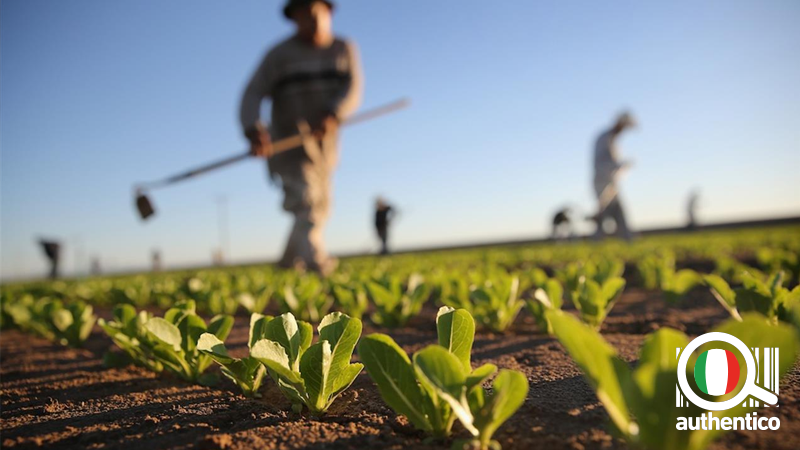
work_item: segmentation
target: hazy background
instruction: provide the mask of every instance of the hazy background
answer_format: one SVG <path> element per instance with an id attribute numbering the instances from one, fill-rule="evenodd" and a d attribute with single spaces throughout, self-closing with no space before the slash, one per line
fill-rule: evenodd
<path id="1" fill-rule="evenodd" d="M 713 221 L 792 215 L 800 212 L 800 1 L 705 1 L 647 2 L 547 1 L 414 1 L 396 2 L 339 1 L 333 24 L 338 33 L 359 42 L 366 77 L 365 108 L 408 95 L 414 103 L 410 109 L 344 132 L 341 164 L 335 179 L 335 210 L 326 237 L 333 252 L 372 251 L 376 246 L 372 225 L 374 196 L 381 193 L 404 212 L 393 230 L 393 244 L 398 248 L 533 237 L 547 233 L 553 211 L 570 202 L 586 213 L 595 208 L 591 180 L 591 151 L 594 138 L 623 108 L 631 108 L 642 126 L 621 139 L 622 153 L 637 164 L 623 183 L 622 197 L 634 227 L 683 224 L 687 194 L 696 186 L 702 190 L 700 220 Z M 7 278 L 45 274 L 46 263 L 33 239 L 49 235 L 63 240 L 65 274 L 87 272 L 91 255 L 99 257 L 105 271 L 148 267 L 151 249 L 160 248 L 166 266 L 210 263 L 211 249 L 218 246 L 216 198 L 224 194 L 228 200 L 231 260 L 273 260 L 280 254 L 291 220 L 280 208 L 280 190 L 267 187 L 263 162 L 252 161 L 152 194 L 159 215 L 141 224 L 133 208 L 131 186 L 245 149 L 236 116 L 241 91 L 264 52 L 293 29 L 279 14 L 283 1 L 199 1 L 3 0 L 0 6 L 0 276 Z"/>

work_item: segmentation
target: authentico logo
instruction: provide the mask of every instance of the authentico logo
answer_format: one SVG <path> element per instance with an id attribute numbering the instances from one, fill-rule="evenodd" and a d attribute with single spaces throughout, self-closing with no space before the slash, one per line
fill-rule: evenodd
<path id="1" fill-rule="evenodd" d="M 778 430 L 781 421 L 777 418 L 758 417 L 757 412 L 750 413 L 743 417 L 715 417 L 711 411 L 725 411 L 738 406 L 758 407 L 760 401 L 768 405 L 777 405 L 778 401 L 779 348 L 750 349 L 739 339 L 729 334 L 720 332 L 712 332 L 699 336 L 689 343 L 685 349 L 677 348 L 678 362 L 677 368 L 678 384 L 676 391 L 676 407 L 688 406 L 684 399 L 709 412 L 697 417 L 677 417 L 676 430 Z M 691 384 L 686 370 L 694 353 L 698 353 L 694 362 L 694 376 Z M 764 388 L 757 384 L 759 364 L 763 369 L 760 379 Z M 698 352 L 702 345 L 704 352 Z"/>

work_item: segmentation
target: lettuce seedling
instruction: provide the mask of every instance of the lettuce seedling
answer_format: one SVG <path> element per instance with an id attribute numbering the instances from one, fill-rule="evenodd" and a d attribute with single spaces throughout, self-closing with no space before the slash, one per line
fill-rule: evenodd
<path id="1" fill-rule="evenodd" d="M 575 290 L 572 295 L 573 304 L 579 312 L 582 320 L 594 328 L 599 329 L 610 311 L 621 295 L 626 283 L 624 279 L 620 277 L 613 277 L 607 280 L 601 285 L 594 280 L 581 277 Z"/>
<path id="2" fill-rule="evenodd" d="M 281 299 L 284 306 L 283 311 L 290 312 L 301 320 L 313 322 L 319 322 L 321 317 L 327 314 L 333 305 L 333 299 L 325 290 L 323 284 L 318 277 L 311 275 L 297 277 L 294 282 L 290 281 L 285 284 L 282 290 L 277 291 L 283 295 Z"/>
<path id="3" fill-rule="evenodd" d="M 355 281 L 345 284 L 336 284 L 332 285 L 332 290 L 336 303 L 340 309 L 346 312 L 349 316 L 360 320 L 368 307 L 369 303 L 363 284 Z"/>
<path id="4" fill-rule="evenodd" d="M 391 328 L 403 326 L 413 317 L 418 315 L 423 305 L 430 295 L 430 287 L 423 282 L 422 276 L 413 273 L 408 279 L 404 289 L 399 277 L 388 277 L 381 283 L 371 281 L 366 283 L 367 290 L 376 310 L 371 316 L 372 321 L 378 325 Z"/>
<path id="5" fill-rule="evenodd" d="M 236 296 L 236 300 L 240 306 L 244 308 L 249 314 L 261 314 L 265 310 L 269 303 L 273 290 L 268 286 L 264 286 L 252 293 L 248 292 L 241 292 Z"/>
<path id="6" fill-rule="evenodd" d="M 364 366 L 359 363 L 350 363 L 352 353 L 361 334 L 362 325 L 360 320 L 352 318 L 342 313 L 334 312 L 325 316 L 319 324 L 318 331 L 320 339 L 318 343 L 311 345 L 313 334 L 311 325 L 306 322 L 297 321 L 291 313 L 284 314 L 266 323 L 263 330 L 263 338 L 254 343 L 250 350 L 250 356 L 264 364 L 284 395 L 292 402 L 292 409 L 299 414 L 304 404 L 314 416 L 324 414 L 336 398 L 351 385 Z"/>
<path id="7" fill-rule="evenodd" d="M 200 336 L 197 346 L 197 350 L 207 355 L 220 365 L 223 374 L 239 386 L 246 397 L 260 397 L 258 391 L 262 384 L 266 371 L 265 366 L 259 361 L 251 356 L 243 358 L 234 358 L 229 355 L 223 341 L 213 334 L 205 333 Z M 274 318 L 255 313 L 251 315 L 248 349 L 252 349 L 253 345 L 259 340 L 265 337 L 267 324 Z"/>
<path id="8" fill-rule="evenodd" d="M 743 283 L 741 287 L 733 289 L 722 277 L 713 274 L 705 275 L 703 280 L 719 303 L 729 312 L 734 319 L 741 320 L 740 314 L 747 312 L 757 312 L 765 316 L 774 323 L 779 320 L 789 323 L 793 321 L 791 310 L 800 304 L 800 287 L 797 286 L 791 291 L 783 286 L 784 273 L 779 270 L 764 281 L 758 277 L 747 272 L 743 272 L 739 276 Z"/>
<path id="9" fill-rule="evenodd" d="M 203 375 L 212 361 L 211 357 L 197 350 L 197 343 L 202 333 L 209 332 L 224 341 L 233 326 L 233 318 L 229 316 L 214 316 L 207 326 L 204 320 L 196 314 L 194 301 L 185 301 L 166 311 L 164 318 L 152 317 L 148 314 L 131 315 L 131 310 L 120 310 L 122 316 L 120 321 L 115 323 L 101 323 L 101 326 L 120 347 L 136 361 L 142 362 L 149 367 L 166 369 L 184 380 L 205 385 L 213 384 L 217 379 L 212 375 Z M 132 347 L 141 347 L 132 352 Z M 150 365 L 150 361 L 158 363 Z"/>
<path id="10" fill-rule="evenodd" d="M 80 347 L 90 335 L 97 318 L 93 313 L 93 307 L 82 301 L 74 301 L 66 305 L 60 300 L 45 297 L 35 300 L 27 294 L 18 300 L 10 302 L 3 302 L 3 313 L 9 318 L 12 323 L 22 330 L 32 332 L 46 339 L 74 347 Z"/>
<path id="11" fill-rule="evenodd" d="M 606 410 L 615 429 L 634 447 L 668 450 L 678 449 L 703 450 L 723 431 L 700 430 L 692 431 L 676 429 L 677 417 L 696 417 L 706 412 L 693 405 L 689 407 L 676 407 L 675 392 L 677 381 L 677 367 L 676 348 L 685 348 L 689 340 L 683 333 L 668 328 L 662 329 L 648 336 L 641 350 L 638 366 L 632 370 L 597 331 L 581 323 L 570 315 L 560 311 L 547 311 L 555 335 L 582 371 Z M 795 329 L 786 325 L 770 326 L 760 314 L 751 313 L 744 316 L 742 322 L 728 321 L 716 330 L 738 337 L 749 347 L 777 347 L 781 349 L 779 356 L 780 373 L 785 374 L 793 365 L 800 347 Z M 712 413 L 716 417 L 740 417 L 756 409 L 740 405 L 725 411 Z"/>
<path id="12" fill-rule="evenodd" d="M 513 322 L 525 303 L 519 297 L 519 277 L 497 272 L 492 274 L 477 286 L 466 287 L 466 283 L 455 285 L 453 294 L 447 298 L 442 299 L 445 305 L 466 309 L 480 325 L 493 331 L 500 332 L 505 331 Z"/>
<path id="13" fill-rule="evenodd" d="M 475 327 L 474 320 L 466 310 L 441 307 L 437 316 L 438 345 L 429 346 L 414 355 L 413 360 L 386 334 L 372 334 L 364 338 L 359 346 L 359 353 L 371 377 L 377 384 L 382 397 L 393 410 L 407 417 L 414 426 L 439 438 L 448 436 L 456 418 L 477 438 L 469 443 L 483 449 L 498 445 L 491 438 L 495 430 L 519 408 L 527 395 L 528 386 L 527 381 L 522 373 L 503 370 L 494 382 L 494 393 L 488 396 L 481 385 L 498 370 L 495 365 L 487 364 L 472 371 L 470 359 Z"/>
<path id="14" fill-rule="evenodd" d="M 153 316 L 148 311 L 141 311 L 137 314 L 136 310 L 131 304 L 120 304 L 113 309 L 113 320 L 108 322 L 100 318 L 97 323 L 128 358 L 122 359 L 111 352 L 107 352 L 104 357 L 105 366 L 113 367 L 126 365 L 131 362 L 157 373 L 163 372 L 163 366 L 153 354 L 152 349 L 155 345 L 143 325 Z"/>
<path id="15" fill-rule="evenodd" d="M 637 263 L 637 267 L 646 289 L 659 289 L 663 292 L 665 300 L 671 303 L 677 302 L 694 287 L 702 281 L 701 276 L 691 269 L 682 269 L 676 271 L 675 262 L 675 255 L 671 252 L 663 252 L 659 255 L 649 255 L 643 258 Z"/>
<path id="16" fill-rule="evenodd" d="M 552 328 L 545 314 L 547 310 L 561 310 L 563 303 L 563 288 L 557 279 L 553 278 L 549 279 L 545 278 L 545 280 L 541 282 L 540 287 L 535 290 L 532 299 L 527 300 L 527 308 L 534 318 L 540 330 L 550 335 L 553 333 Z"/>

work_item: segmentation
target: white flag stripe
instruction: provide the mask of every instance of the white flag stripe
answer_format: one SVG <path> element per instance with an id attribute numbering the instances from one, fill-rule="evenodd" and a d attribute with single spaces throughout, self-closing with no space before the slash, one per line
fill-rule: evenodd
<path id="1" fill-rule="evenodd" d="M 717 396 L 724 395 L 727 387 L 728 371 L 727 357 L 724 349 L 712 349 L 708 351 L 706 363 L 706 382 L 709 395 Z"/>

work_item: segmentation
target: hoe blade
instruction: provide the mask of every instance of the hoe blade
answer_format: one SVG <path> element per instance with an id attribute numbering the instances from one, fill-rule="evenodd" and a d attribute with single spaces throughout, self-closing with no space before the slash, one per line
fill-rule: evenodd
<path id="1" fill-rule="evenodd" d="M 142 193 L 138 193 L 135 201 L 136 207 L 142 220 L 146 220 L 155 213 L 153 206 L 149 199 L 146 195 Z"/>

